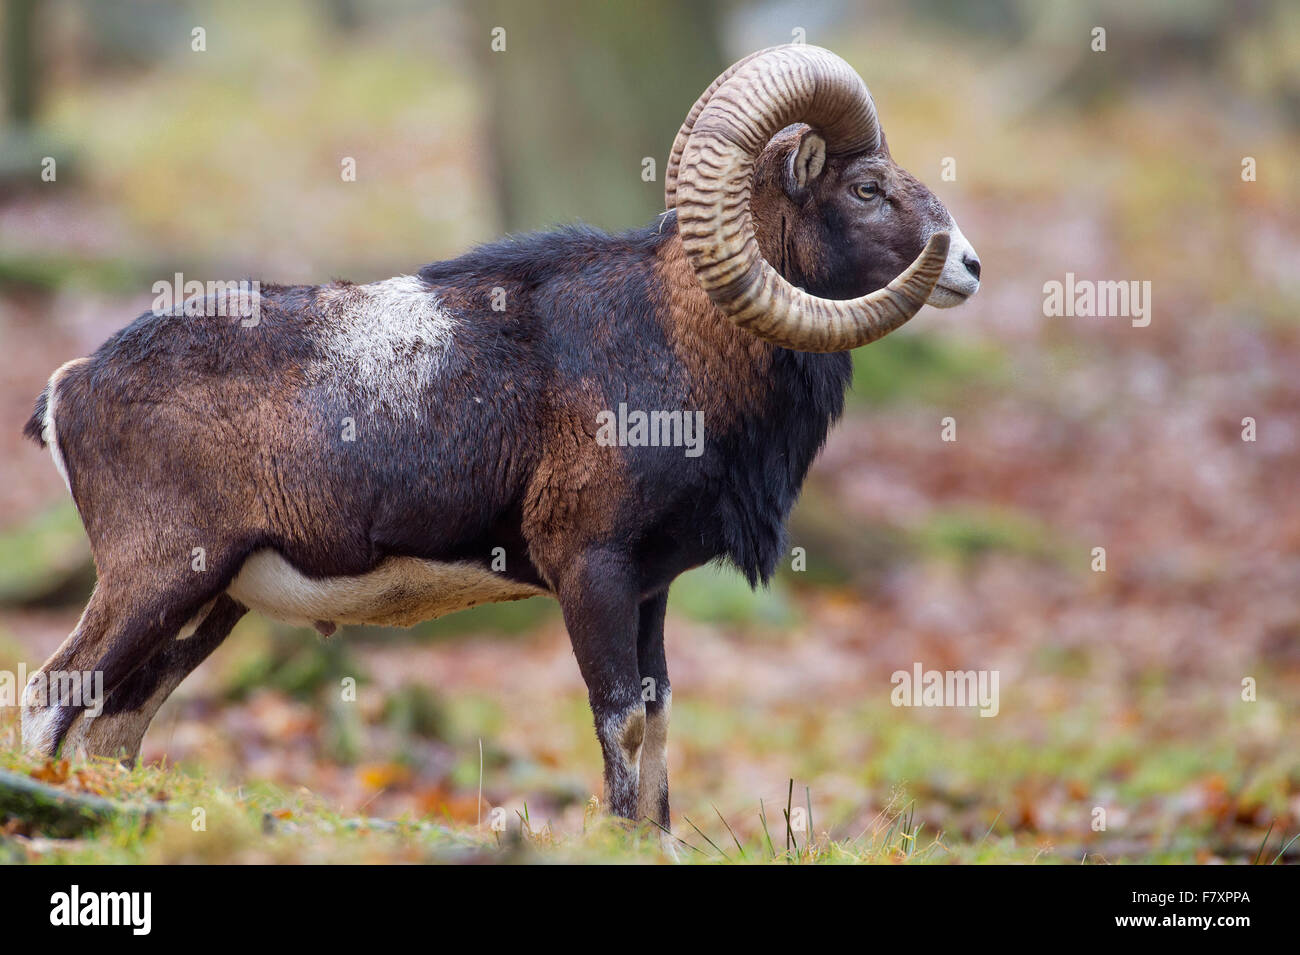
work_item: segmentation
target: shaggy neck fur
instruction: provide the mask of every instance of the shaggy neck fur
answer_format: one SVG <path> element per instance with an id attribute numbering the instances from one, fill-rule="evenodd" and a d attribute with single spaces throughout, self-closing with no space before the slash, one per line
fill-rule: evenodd
<path id="1" fill-rule="evenodd" d="M 712 440 L 718 465 L 718 495 L 709 504 L 713 512 L 697 516 L 714 530 L 723 552 L 752 584 L 766 583 L 786 551 L 785 525 L 812 462 L 824 444 L 830 426 L 842 413 L 846 388 L 852 380 L 852 363 L 848 353 L 817 354 L 793 351 L 764 342 L 734 324 L 714 306 L 699 285 L 685 256 L 677 233 L 675 212 L 667 215 L 655 248 L 660 286 L 671 307 L 660 311 L 669 325 L 669 336 L 698 389 L 698 406 L 730 425 Z M 799 281 L 803 276 L 785 275 L 788 280 Z"/>

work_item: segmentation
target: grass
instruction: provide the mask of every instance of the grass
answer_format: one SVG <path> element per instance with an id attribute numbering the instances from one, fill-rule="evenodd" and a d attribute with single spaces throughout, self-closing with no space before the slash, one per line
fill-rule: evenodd
<path id="1" fill-rule="evenodd" d="M 526 807 L 496 832 L 487 818 L 481 826 L 458 825 L 426 819 L 385 820 L 341 815 L 304 790 L 292 793 L 267 785 L 224 788 L 191 771 L 173 766 L 148 766 L 128 770 L 103 760 L 57 769 L 70 778 L 82 777 L 96 792 L 126 804 L 150 807 L 147 819 L 109 822 L 87 837 L 50 840 L 11 823 L 0 840 L 0 862 L 86 864 L 518 862 L 665 862 L 674 858 L 661 847 L 660 832 L 651 824 L 630 828 L 603 816 L 594 796 L 589 803 L 582 832 L 564 835 L 532 820 Z M 923 839 L 914 804 L 894 799 L 858 835 L 834 841 L 824 834 L 810 837 L 810 795 L 806 814 L 791 824 L 795 809 L 791 782 L 791 801 L 783 808 L 780 825 L 773 824 L 762 805 L 759 810 L 760 833 L 744 839 L 719 811 L 712 825 L 724 828 L 731 847 L 725 849 L 687 816 L 678 821 L 678 836 L 672 839 L 676 861 L 694 863 L 846 863 L 939 861 L 950 852 L 934 834 Z M 49 766 L 7 756 L 3 762 L 10 768 L 40 772 Z"/>
<path id="2" fill-rule="evenodd" d="M 1273 830 L 1300 784 L 1300 769 L 1284 751 L 1262 758 L 1239 744 L 1247 724 L 1206 731 L 1203 738 L 1151 746 L 1148 734 L 1102 707 L 1060 714 L 1042 724 L 1022 719 L 993 734 L 988 722 L 933 710 L 913 719 L 904 711 L 864 704 L 830 716 L 806 760 L 791 760 L 788 754 L 813 747 L 774 713 L 757 722 L 710 702 L 683 700 L 675 730 L 680 759 L 673 836 L 679 862 L 749 864 L 1188 862 L 1293 859 L 1298 852 L 1294 832 Z M 127 769 L 107 760 L 40 761 L 18 753 L 16 713 L 7 709 L 0 718 L 0 768 L 29 773 L 55 784 L 152 810 L 146 821 L 111 822 L 81 839 L 52 839 L 12 821 L 0 828 L 0 861 L 45 863 L 668 862 L 653 826 L 625 827 L 602 816 L 596 797 L 587 794 L 581 820 L 539 809 L 534 800 L 510 801 L 497 815 L 475 796 L 481 780 L 477 752 L 461 766 L 444 805 L 386 820 L 342 810 L 305 788 L 238 782 L 197 766 L 162 763 Z M 818 783 L 813 787 L 786 776 L 777 796 L 748 794 L 698 768 L 716 756 L 740 751 L 765 764 L 774 757 Z M 447 713 L 399 694 L 381 718 L 414 724 L 418 733 L 446 735 Z M 513 773 L 511 755 L 489 741 L 484 771 L 490 784 Z M 358 771 L 377 788 L 403 785 L 405 771 L 371 767 Z M 576 736 L 588 732 L 589 718 L 576 704 L 565 712 Z M 1110 813 L 1107 831 L 1091 830 L 1097 806 Z M 544 789 L 550 777 L 543 771 L 523 785 Z"/>

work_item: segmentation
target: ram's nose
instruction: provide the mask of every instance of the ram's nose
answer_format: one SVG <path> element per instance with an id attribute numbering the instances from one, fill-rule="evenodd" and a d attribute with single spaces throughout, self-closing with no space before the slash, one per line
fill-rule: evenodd
<path id="1" fill-rule="evenodd" d="M 978 291 L 980 286 L 981 264 L 978 256 L 955 222 L 950 219 L 947 229 L 950 236 L 949 252 L 939 279 L 927 300 L 928 304 L 940 308 L 949 308 L 963 303 Z"/>

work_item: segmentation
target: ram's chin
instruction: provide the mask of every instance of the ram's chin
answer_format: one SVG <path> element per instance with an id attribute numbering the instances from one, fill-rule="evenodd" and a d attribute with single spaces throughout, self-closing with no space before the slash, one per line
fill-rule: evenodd
<path id="1" fill-rule="evenodd" d="M 957 306 L 967 301 L 970 295 L 945 287 L 936 285 L 926 301 L 928 305 L 938 308 L 949 308 Z"/>

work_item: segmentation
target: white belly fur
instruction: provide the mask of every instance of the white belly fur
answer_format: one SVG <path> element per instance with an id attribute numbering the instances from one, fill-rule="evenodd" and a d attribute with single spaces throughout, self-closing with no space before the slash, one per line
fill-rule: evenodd
<path id="1" fill-rule="evenodd" d="M 290 623 L 309 625 L 319 621 L 347 624 L 368 624 L 404 627 L 484 603 L 515 600 L 546 593 L 543 589 L 515 581 L 470 562 L 445 563 L 406 557 L 389 557 L 367 574 L 316 579 L 305 576 L 274 550 L 262 550 L 250 555 L 228 589 L 229 595 L 249 608 Z"/>

